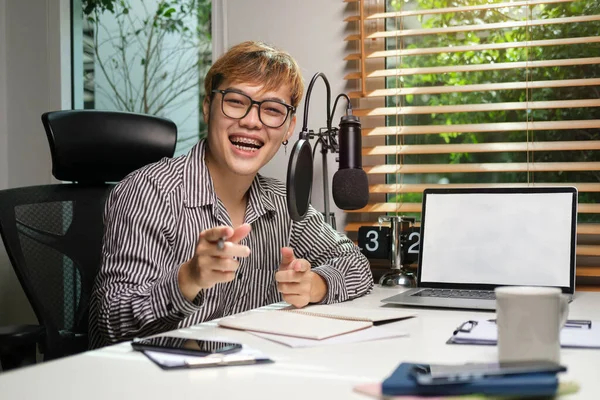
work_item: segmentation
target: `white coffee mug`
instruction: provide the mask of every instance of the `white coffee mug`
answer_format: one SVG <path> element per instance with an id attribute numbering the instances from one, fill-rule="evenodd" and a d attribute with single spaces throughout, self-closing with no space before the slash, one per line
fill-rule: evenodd
<path id="1" fill-rule="evenodd" d="M 500 287 L 495 289 L 497 309 L 498 352 L 499 362 L 539 360 L 547 360 L 560 363 L 560 331 L 566 322 L 568 314 L 568 298 L 562 294 L 559 288 L 515 286 L 513 287 Z"/>

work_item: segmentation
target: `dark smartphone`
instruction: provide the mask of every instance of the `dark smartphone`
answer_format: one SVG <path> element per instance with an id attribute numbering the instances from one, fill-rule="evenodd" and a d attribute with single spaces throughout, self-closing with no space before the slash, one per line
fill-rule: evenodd
<path id="1" fill-rule="evenodd" d="M 236 352 L 242 349 L 242 345 L 238 343 L 206 340 L 200 340 L 185 338 L 181 338 L 169 336 L 159 336 L 159 337 L 139 339 L 134 339 L 131 344 L 134 349 L 139 351 L 144 350 L 148 350 L 172 353 L 185 355 L 198 356 L 204 356 L 212 354 L 223 354 Z"/>
<path id="2" fill-rule="evenodd" d="M 540 360 L 540 361 L 507 362 L 497 363 L 470 363 L 454 365 L 437 364 L 416 366 L 411 372 L 414 379 L 421 385 L 428 385 L 462 383 L 490 376 L 496 376 L 532 373 L 552 372 L 554 373 L 566 371 L 566 367 L 553 362 Z"/>

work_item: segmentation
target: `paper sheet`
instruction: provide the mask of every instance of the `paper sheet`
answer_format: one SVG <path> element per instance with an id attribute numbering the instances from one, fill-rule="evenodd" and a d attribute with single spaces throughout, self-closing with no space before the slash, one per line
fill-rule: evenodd
<path id="1" fill-rule="evenodd" d="M 326 339 L 318 340 L 300 338 L 288 336 L 255 332 L 248 332 L 254 335 L 295 348 L 302 348 L 351 343 L 408 336 L 407 333 L 381 327 L 374 327 Z"/>
<path id="2" fill-rule="evenodd" d="M 352 321 L 311 316 L 298 313 L 281 311 L 251 311 L 249 312 L 230 316 L 219 320 L 218 325 L 222 327 L 243 330 L 247 331 L 289 336 L 320 340 L 369 328 L 374 324 L 372 322 Z"/>

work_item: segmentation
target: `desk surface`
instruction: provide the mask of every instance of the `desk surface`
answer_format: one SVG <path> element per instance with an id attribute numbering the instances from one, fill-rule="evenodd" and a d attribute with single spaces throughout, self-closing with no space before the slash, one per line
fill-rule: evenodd
<path id="1" fill-rule="evenodd" d="M 386 325 L 390 328 L 409 333 L 409 337 L 305 349 L 293 349 L 243 332 L 218 328 L 214 321 L 176 331 L 179 335 L 199 338 L 226 337 L 259 349 L 275 360 L 275 364 L 206 369 L 163 371 L 140 353 L 132 351 L 129 344 L 125 343 L 38 365 L 0 374 L 0 397 L 7 399 L 115 399 L 215 399 L 258 398 L 262 400 L 275 399 L 369 399 L 352 391 L 353 386 L 359 383 L 381 381 L 402 361 L 423 362 L 450 362 L 454 363 L 480 361 L 493 362 L 498 354 L 495 346 L 445 345 L 455 328 L 466 319 L 492 317 L 493 313 L 462 310 L 412 309 L 417 311 L 419 317 Z M 577 381 L 581 386 L 580 393 L 571 397 L 579 399 L 597 399 L 600 395 L 600 350 L 578 349 L 561 349 L 561 361 L 570 369 L 564 378 Z M 570 318 L 600 320 L 600 293 L 578 293 L 570 306 Z M 371 295 L 339 305 L 343 307 L 381 307 L 380 300 L 402 290 L 376 287 Z"/>

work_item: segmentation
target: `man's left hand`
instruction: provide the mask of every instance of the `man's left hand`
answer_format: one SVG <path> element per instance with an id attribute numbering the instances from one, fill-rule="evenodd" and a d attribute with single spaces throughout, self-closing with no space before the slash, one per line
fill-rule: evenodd
<path id="1" fill-rule="evenodd" d="M 278 291 L 283 294 L 283 300 L 298 308 L 303 307 L 310 303 L 317 303 L 323 300 L 327 291 L 327 285 L 324 279 L 319 275 L 311 271 L 311 265 L 307 260 L 295 258 L 292 248 L 286 247 L 281 249 L 282 259 L 278 271 L 275 275 Z"/>

